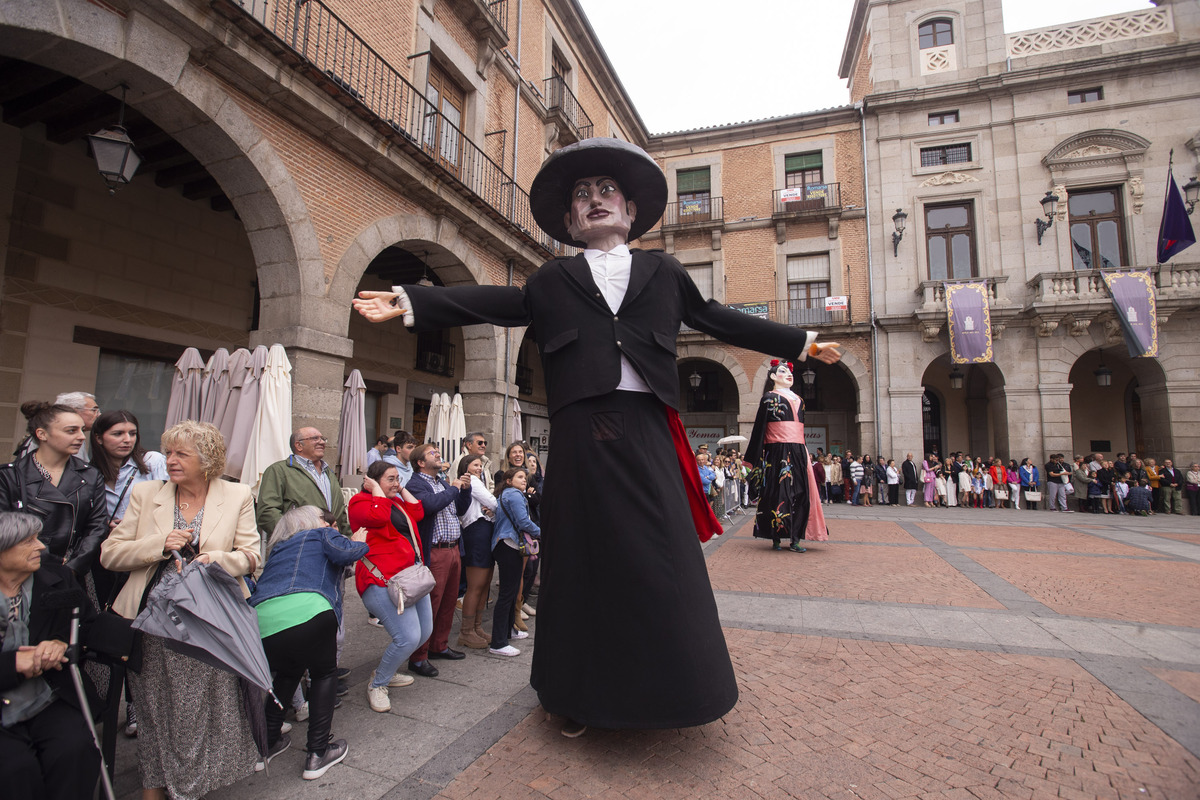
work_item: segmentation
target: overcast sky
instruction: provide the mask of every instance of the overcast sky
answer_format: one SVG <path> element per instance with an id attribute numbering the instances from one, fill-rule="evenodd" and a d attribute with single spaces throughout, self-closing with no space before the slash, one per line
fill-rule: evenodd
<path id="1" fill-rule="evenodd" d="M 849 103 L 848 89 L 837 73 L 854 0 L 579 0 L 634 104 L 651 133 L 661 133 L 797 113 Z M 1002 0 L 1007 33 L 1154 6 L 1148 0 Z"/>

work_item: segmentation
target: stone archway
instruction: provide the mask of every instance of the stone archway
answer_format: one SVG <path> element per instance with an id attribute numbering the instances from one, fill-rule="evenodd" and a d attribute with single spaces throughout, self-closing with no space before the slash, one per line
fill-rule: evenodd
<path id="1" fill-rule="evenodd" d="M 1010 458 L 1010 447 L 1005 374 L 997 363 L 953 365 L 947 351 L 930 359 L 922 373 L 922 385 L 925 391 L 937 397 L 941 406 L 939 423 L 943 441 L 940 456 L 959 451 L 975 456 Z"/>
<path id="2" fill-rule="evenodd" d="M 759 394 L 753 391 L 753 387 L 741 363 L 722 347 L 700 344 L 690 344 L 677 347 L 677 363 L 689 359 L 696 359 L 714 362 L 722 366 L 732 377 L 738 390 L 738 404 L 737 421 L 740 427 L 746 428 L 742 435 L 749 435 L 749 426 L 753 424 L 759 400 Z"/>
<path id="3" fill-rule="evenodd" d="M 446 219 L 414 214 L 399 214 L 377 220 L 361 230 L 344 252 L 331 281 L 329 297 L 341 315 L 343 333 L 348 336 L 362 335 L 368 330 L 352 319 L 351 301 L 366 279 L 368 267 L 389 248 L 399 248 L 410 253 L 419 253 L 441 285 L 449 286 L 492 285 L 485 268 L 467 240 L 458 235 L 458 227 Z M 486 432 L 490 439 L 500 443 L 501 421 L 506 413 L 506 395 L 510 400 L 518 395 L 513 365 L 525 328 L 507 329 L 481 323 L 461 328 L 463 365 L 462 373 L 454 375 L 461 395 L 468 429 Z M 387 324 L 396 332 L 403 331 L 402 323 L 390 320 Z M 368 288 L 385 289 L 382 284 Z M 412 378 L 421 383 L 419 375 Z"/>
<path id="4" fill-rule="evenodd" d="M 865 363 L 848 348 L 843 348 L 841 360 L 833 366 L 806 361 L 796 366 L 797 380 L 807 366 L 812 366 L 817 374 L 817 382 L 822 384 L 822 374 L 832 377 L 824 380 L 825 385 L 832 384 L 833 394 L 840 399 L 834 410 L 845 414 L 844 433 L 839 437 L 854 453 L 875 448 L 875 424 L 874 401 L 870 391 L 870 377 Z M 766 384 L 771 358 L 763 357 L 753 379 L 754 393 L 750 404 L 749 423 L 753 423 L 762 391 Z M 814 410 L 818 424 L 829 424 L 830 420 L 821 417 L 826 411 Z"/>
<path id="5" fill-rule="evenodd" d="M 241 219 L 254 262 L 260 302 L 257 330 L 250 331 L 249 345 L 280 343 L 288 348 L 297 403 L 293 407 L 293 420 L 309 422 L 327 430 L 336 430 L 340 408 L 341 364 L 350 353 L 350 342 L 337 333 L 338 316 L 328 306 L 323 260 L 306 202 L 274 147 L 235 95 L 235 90 L 193 59 L 193 45 L 140 10 L 124 11 L 84 0 L 44 0 L 8 4 L 0 14 L 0 54 L 54 70 L 114 96 L 122 84 L 128 87 L 126 102 L 185 149 L 217 183 Z"/>
<path id="6" fill-rule="evenodd" d="M 322 296 L 326 293 L 319 245 L 302 196 L 270 142 L 213 74 L 191 62 L 191 46 L 141 13 L 120 14 L 83 0 L 48 0 L 44 2 L 19 4 L 22 13 L 0 17 L 0 54 L 51 68 L 111 94 L 123 83 L 129 87 L 127 101 L 190 152 L 216 180 L 242 219 L 258 268 L 265 315 L 269 314 L 269 298 L 302 294 Z"/>

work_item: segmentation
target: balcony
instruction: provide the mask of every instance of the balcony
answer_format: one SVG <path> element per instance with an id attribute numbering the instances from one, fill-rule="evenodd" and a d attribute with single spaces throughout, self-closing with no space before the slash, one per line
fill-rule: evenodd
<path id="1" fill-rule="evenodd" d="M 540 230 L 533 219 L 527 193 L 417 89 L 337 16 L 320 0 L 300 0 L 292 3 L 263 0 L 214 0 L 214 8 L 234 22 L 239 28 L 271 50 L 288 65 L 295 66 L 336 101 L 439 175 L 462 196 L 494 220 L 510 226 L 551 256 L 566 253 L 564 246 Z M 477 1 L 495 26 L 507 15 L 507 0 Z"/>
<path id="2" fill-rule="evenodd" d="M 558 139 L 563 145 L 591 137 L 593 133 L 593 123 L 581 106 L 562 77 L 556 75 L 544 81 L 544 101 L 549 116 L 559 122 Z"/>
<path id="3" fill-rule="evenodd" d="M 420 350 L 416 353 L 415 369 L 426 372 L 448 377 L 453 377 L 455 372 L 455 345 L 448 343 L 439 348 L 435 348 Z"/>
<path id="4" fill-rule="evenodd" d="M 821 215 L 841 211 L 840 183 L 809 184 L 805 186 L 785 189 L 776 189 L 773 193 L 773 217 L 777 219 L 796 218 L 813 215 Z"/>
<path id="5" fill-rule="evenodd" d="M 1173 33 L 1174 29 L 1170 6 L 1163 5 L 1157 8 L 1145 9 L 1088 20 L 1013 33 L 1006 36 L 1007 53 L 1010 58 L 1018 58 L 1117 42 L 1148 36 Z"/>
<path id="6" fill-rule="evenodd" d="M 840 310 L 825 310 L 823 297 L 813 300 L 794 301 L 786 300 L 776 300 L 727 304 L 728 308 L 745 314 L 785 325 L 809 329 L 850 324 L 850 309 Z M 679 335 L 700 335 L 704 333 L 682 323 Z"/>
<path id="7" fill-rule="evenodd" d="M 491 19 L 507 37 L 508 0 L 490 0 L 490 2 L 485 2 L 485 10 Z"/>
<path id="8" fill-rule="evenodd" d="M 724 224 L 723 197 L 703 197 L 669 203 L 666 207 L 662 224 L 663 229 L 676 228 L 705 228 L 715 225 L 719 226 Z"/>

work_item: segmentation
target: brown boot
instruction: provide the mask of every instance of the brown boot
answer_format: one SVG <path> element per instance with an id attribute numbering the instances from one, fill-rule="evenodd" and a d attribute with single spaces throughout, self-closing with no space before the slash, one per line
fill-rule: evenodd
<path id="1" fill-rule="evenodd" d="M 513 626 L 516 630 L 524 632 L 528 631 L 528 627 L 521 618 L 521 613 L 522 595 L 518 594 L 513 616 Z"/>
<path id="2" fill-rule="evenodd" d="M 459 647 L 467 647 L 475 649 L 483 649 L 489 647 L 489 640 L 480 636 L 476 630 L 476 627 L 479 615 L 469 615 L 463 614 L 461 630 L 457 643 Z"/>
<path id="3" fill-rule="evenodd" d="M 490 646 L 491 637 L 489 632 L 485 631 L 482 624 L 482 619 L 483 615 L 482 610 L 474 616 L 474 626 L 473 630 L 479 639 L 485 642 L 485 646 Z"/>

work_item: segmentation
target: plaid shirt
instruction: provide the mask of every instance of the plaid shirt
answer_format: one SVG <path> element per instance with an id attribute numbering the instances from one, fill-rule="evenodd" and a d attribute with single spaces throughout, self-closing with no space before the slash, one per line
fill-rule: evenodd
<path id="1" fill-rule="evenodd" d="M 435 517 L 431 540 L 433 544 L 457 542 L 461 535 L 461 527 L 452 502 L 439 511 Z M 440 480 L 420 472 L 414 472 L 413 478 L 420 477 L 431 485 L 433 493 L 437 494 L 446 491 Z"/>

